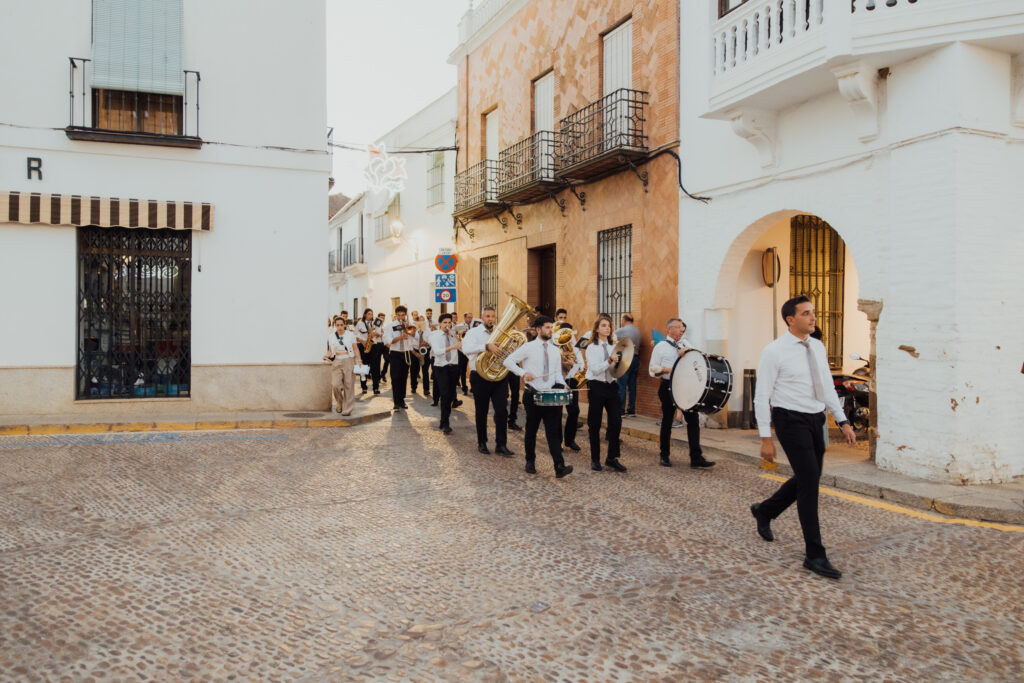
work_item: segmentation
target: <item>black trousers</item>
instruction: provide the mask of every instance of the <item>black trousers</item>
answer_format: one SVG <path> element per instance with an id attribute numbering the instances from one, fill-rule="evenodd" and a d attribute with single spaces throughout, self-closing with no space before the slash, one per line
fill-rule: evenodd
<path id="1" fill-rule="evenodd" d="M 571 401 L 565 408 L 566 417 L 564 431 L 564 443 L 568 445 L 575 442 L 575 438 L 578 430 L 578 419 L 580 414 L 579 401 L 579 391 L 573 391 L 571 395 Z M 570 389 L 577 389 L 577 383 L 575 379 L 569 379 L 567 382 Z"/>
<path id="2" fill-rule="evenodd" d="M 370 370 L 369 375 L 361 375 L 361 387 L 365 390 L 368 386 L 368 382 L 372 382 L 372 387 L 374 391 L 378 391 L 379 387 L 381 374 L 380 365 L 381 357 L 384 347 L 382 344 L 372 344 L 370 352 L 362 354 L 363 363 L 369 366 Z"/>
<path id="3" fill-rule="evenodd" d="M 433 366 L 433 362 L 432 357 L 428 356 L 421 361 L 420 372 L 421 370 L 422 383 L 425 395 L 430 393 L 430 377 Z"/>
<path id="4" fill-rule="evenodd" d="M 526 421 L 524 437 L 524 443 L 527 463 L 534 463 L 536 455 L 535 449 L 537 434 L 542 421 L 544 425 L 545 436 L 556 472 L 564 467 L 564 461 L 562 453 L 562 406 L 537 406 L 534 402 L 534 392 L 528 389 L 523 394 L 523 403 L 526 414 Z"/>
<path id="5" fill-rule="evenodd" d="M 520 377 L 511 372 L 507 375 L 510 395 L 510 403 L 508 421 L 509 424 L 516 423 L 520 401 Z"/>
<path id="6" fill-rule="evenodd" d="M 446 365 L 444 366 L 433 366 L 434 378 L 434 389 L 440 401 L 441 412 L 440 421 L 440 427 L 450 426 L 450 415 L 456 395 L 458 376 L 458 365 Z"/>
<path id="7" fill-rule="evenodd" d="M 470 380 L 475 406 L 475 415 L 478 443 L 487 444 L 487 416 L 489 404 L 494 407 L 495 439 L 496 446 L 507 446 L 507 397 L 508 391 L 507 382 L 505 378 L 498 382 L 492 382 L 485 379 L 475 372 L 470 372 Z"/>
<path id="8" fill-rule="evenodd" d="M 662 418 L 659 437 L 660 453 L 661 457 L 668 457 L 670 453 L 671 433 L 676 407 L 671 397 L 670 382 L 666 380 L 661 380 L 658 393 L 662 408 Z M 687 439 L 691 461 L 698 461 L 702 456 L 702 450 L 700 444 L 700 436 L 699 417 L 698 413 L 691 411 L 683 411 L 683 415 L 687 428 Z"/>
<path id="9" fill-rule="evenodd" d="M 405 352 L 394 351 L 390 351 L 389 354 L 391 384 L 394 406 L 398 407 L 405 402 L 406 394 L 406 384 L 409 372 L 409 364 L 405 361 Z"/>
<path id="10" fill-rule="evenodd" d="M 410 354 L 410 359 L 409 378 L 411 385 L 411 389 L 412 393 L 417 393 L 420 374 L 421 361 L 417 359 L 414 355 Z"/>
<path id="11" fill-rule="evenodd" d="M 620 454 L 621 408 L 617 382 L 607 382 L 590 380 L 588 384 L 589 394 L 588 425 L 592 463 L 600 463 L 600 454 L 602 415 L 602 411 L 607 412 L 607 419 L 608 461 L 617 460 Z"/>
<path id="12" fill-rule="evenodd" d="M 759 512 L 771 519 L 778 516 L 795 501 L 805 542 L 805 551 L 808 558 L 826 557 L 826 552 L 821 540 L 818 509 L 819 483 L 825 449 L 824 440 L 825 413 L 809 414 L 776 407 L 772 411 L 772 421 L 775 427 L 775 432 L 794 473 L 773 495 L 762 503 Z"/>
<path id="13" fill-rule="evenodd" d="M 468 357 L 460 350 L 458 353 L 458 379 L 464 393 L 467 391 L 467 379 L 466 377 L 468 368 Z"/>
<path id="14" fill-rule="evenodd" d="M 380 375 L 383 377 L 389 376 L 390 354 L 390 349 L 386 345 L 382 344 L 381 355 L 382 363 L 383 363 Z"/>

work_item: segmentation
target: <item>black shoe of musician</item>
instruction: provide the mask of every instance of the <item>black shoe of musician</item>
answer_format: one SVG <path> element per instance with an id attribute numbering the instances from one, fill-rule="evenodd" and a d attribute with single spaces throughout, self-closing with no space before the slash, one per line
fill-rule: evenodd
<path id="1" fill-rule="evenodd" d="M 380 395 L 380 393 L 381 393 L 379 389 L 374 389 L 373 392 L 374 395 Z"/>
<path id="2" fill-rule="evenodd" d="M 516 421 L 512 421 L 508 423 L 507 428 L 510 430 L 516 431 L 520 431 L 522 427 L 515 422 Z"/>
<path id="3" fill-rule="evenodd" d="M 565 446 L 571 450 L 575 452 L 579 452 L 582 448 L 574 441 L 566 442 Z"/>
<path id="4" fill-rule="evenodd" d="M 431 404 L 431 406 L 435 407 L 439 406 L 439 402 L 437 401 L 433 401 Z"/>
<path id="5" fill-rule="evenodd" d="M 661 456 L 659 464 L 664 467 L 671 467 L 673 466 L 670 460 L 669 456 Z"/>
<path id="6" fill-rule="evenodd" d="M 445 425 L 442 429 L 443 433 L 446 435 L 451 434 L 453 430 L 452 430 L 450 426 Z"/>
<path id="7" fill-rule="evenodd" d="M 452 404 L 454 408 L 456 408 L 462 405 L 463 405 L 463 401 L 456 399 Z"/>
<path id="8" fill-rule="evenodd" d="M 531 474 L 536 474 L 537 471 L 532 461 L 527 461 L 524 469 L 526 473 Z"/>
<path id="9" fill-rule="evenodd" d="M 403 410 L 409 410 L 409 404 L 408 404 L 404 401 L 403 401 L 397 406 Z"/>
<path id="10" fill-rule="evenodd" d="M 770 542 L 774 541 L 774 535 L 770 526 L 771 520 L 760 513 L 760 503 L 751 505 L 750 510 L 757 523 L 757 532 L 765 541 Z"/>
<path id="11" fill-rule="evenodd" d="M 602 466 L 599 461 L 593 461 L 592 459 L 591 465 L 591 469 L 594 471 L 602 471 Z"/>
<path id="12" fill-rule="evenodd" d="M 691 461 L 690 466 L 692 468 L 710 468 L 717 464 L 713 461 L 709 461 L 705 459 L 701 456 L 699 459 Z"/>
<path id="13" fill-rule="evenodd" d="M 562 478 L 569 474 L 573 472 L 573 465 L 566 465 L 565 466 L 556 470 L 556 478 Z"/>
<path id="14" fill-rule="evenodd" d="M 841 571 L 832 566 L 826 558 L 822 557 L 820 558 L 806 558 L 803 564 L 804 568 L 827 578 L 835 579 L 839 579 L 842 575 Z"/>
<path id="15" fill-rule="evenodd" d="M 606 460 L 605 465 L 618 472 L 626 472 L 627 468 L 623 465 L 616 459 L 611 460 Z"/>
<path id="16" fill-rule="evenodd" d="M 482 454 L 490 454 L 490 452 L 487 447 L 486 443 L 480 442 L 482 443 L 478 443 L 478 451 Z"/>
<path id="17" fill-rule="evenodd" d="M 506 457 L 510 457 L 514 455 L 514 453 L 506 447 L 507 446 L 503 444 L 496 446 L 495 451 L 496 454 Z"/>

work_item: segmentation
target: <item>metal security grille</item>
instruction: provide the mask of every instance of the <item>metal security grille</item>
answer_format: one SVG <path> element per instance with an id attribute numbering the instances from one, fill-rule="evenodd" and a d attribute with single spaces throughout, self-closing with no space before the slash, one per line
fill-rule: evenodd
<path id="1" fill-rule="evenodd" d="M 817 216 L 799 215 L 791 218 L 791 245 L 790 296 L 806 296 L 814 303 L 818 321 L 827 351 L 830 365 L 834 369 L 841 369 L 843 360 L 843 336 L 845 277 L 845 244 L 836 231 Z"/>
<path id="2" fill-rule="evenodd" d="M 614 321 L 618 321 L 623 313 L 629 312 L 631 308 L 631 291 L 632 269 L 631 244 L 632 226 L 628 225 L 598 232 L 598 313 L 608 313 Z"/>
<path id="3" fill-rule="evenodd" d="M 498 256 L 491 256 L 480 259 L 480 310 L 482 311 L 485 307 L 490 306 L 497 309 L 498 299 Z"/>
<path id="4" fill-rule="evenodd" d="M 131 398 L 190 395 L 191 232 L 186 231 L 83 227 L 78 229 L 78 356 L 76 378 L 76 396 L 80 399 Z"/>
<path id="5" fill-rule="evenodd" d="M 443 202 L 444 181 L 444 152 L 434 152 L 432 156 L 432 161 L 431 165 L 428 169 L 427 188 L 427 208 L 431 207 Z"/>

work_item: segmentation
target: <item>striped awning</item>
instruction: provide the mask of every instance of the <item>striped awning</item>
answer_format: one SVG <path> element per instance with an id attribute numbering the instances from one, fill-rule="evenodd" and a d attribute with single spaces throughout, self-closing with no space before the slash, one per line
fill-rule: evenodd
<path id="1" fill-rule="evenodd" d="M 74 195 L 0 191 L 0 222 L 70 226 L 85 226 L 143 228 L 167 228 L 179 230 L 211 231 L 213 227 L 214 207 L 211 203 L 203 203 L 113 198 Z"/>

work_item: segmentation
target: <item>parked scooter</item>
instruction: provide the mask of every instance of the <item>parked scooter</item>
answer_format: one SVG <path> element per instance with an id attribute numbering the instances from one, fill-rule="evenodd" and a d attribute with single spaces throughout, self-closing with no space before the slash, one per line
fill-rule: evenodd
<path id="1" fill-rule="evenodd" d="M 832 375 L 834 386 L 847 419 L 856 432 L 865 432 L 869 425 L 870 412 L 869 405 L 869 388 L 868 384 L 870 368 L 869 362 L 861 358 L 856 354 L 852 354 L 851 358 L 855 360 L 864 360 L 865 365 L 853 371 L 853 374 L 833 373 Z"/>
<path id="2" fill-rule="evenodd" d="M 852 374 L 858 376 L 867 377 L 871 377 L 871 371 L 870 360 L 862 357 L 857 354 L 850 354 L 850 359 L 863 361 L 864 365 L 852 371 Z"/>

